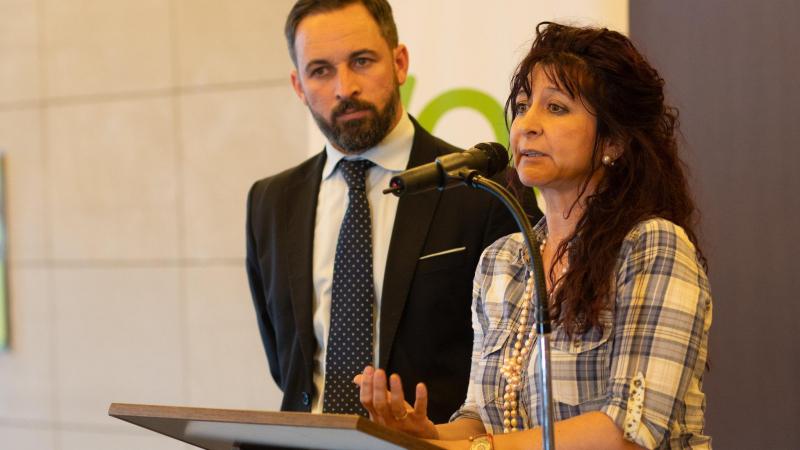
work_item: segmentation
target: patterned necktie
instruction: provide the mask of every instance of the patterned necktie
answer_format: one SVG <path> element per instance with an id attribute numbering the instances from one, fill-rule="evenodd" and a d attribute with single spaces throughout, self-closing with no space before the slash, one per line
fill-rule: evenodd
<path id="1" fill-rule="evenodd" d="M 331 413 L 368 415 L 360 403 L 358 388 L 352 381 L 355 375 L 362 372 L 365 366 L 373 364 L 373 312 L 375 296 L 373 277 L 371 224 L 370 210 L 365 190 L 366 171 L 375 164 L 367 160 L 342 160 L 337 164 L 348 185 L 349 201 L 339 233 L 334 263 L 332 287 L 332 300 L 330 318 L 330 330 L 328 338 L 325 365 L 325 388 L 322 412 Z"/>

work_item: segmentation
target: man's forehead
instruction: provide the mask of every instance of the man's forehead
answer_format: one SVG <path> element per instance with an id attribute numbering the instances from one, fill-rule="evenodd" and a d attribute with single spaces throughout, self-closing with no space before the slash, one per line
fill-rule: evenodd
<path id="1" fill-rule="evenodd" d="M 313 60 L 326 60 L 347 57 L 354 52 L 365 49 L 379 52 L 388 49 L 388 45 L 383 37 L 377 24 L 368 11 L 359 2 L 346 7 L 332 11 L 313 14 L 305 18 L 299 23 L 295 38 L 295 49 L 300 65 Z"/>

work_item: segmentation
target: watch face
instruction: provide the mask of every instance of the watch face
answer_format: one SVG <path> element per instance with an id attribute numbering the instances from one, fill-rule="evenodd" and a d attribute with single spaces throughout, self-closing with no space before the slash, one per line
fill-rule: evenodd
<path id="1" fill-rule="evenodd" d="M 492 450 L 492 445 L 489 439 L 485 436 L 481 436 L 474 439 L 471 444 L 470 450 Z"/>

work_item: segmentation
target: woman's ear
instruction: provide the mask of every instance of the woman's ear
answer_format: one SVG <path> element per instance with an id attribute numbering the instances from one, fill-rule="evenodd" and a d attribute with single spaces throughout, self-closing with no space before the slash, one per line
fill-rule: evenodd
<path id="1" fill-rule="evenodd" d="M 607 165 L 614 162 L 618 159 L 623 155 L 625 146 L 619 138 L 613 138 L 608 140 L 602 151 L 600 156 L 603 163 Z"/>
<path id="2" fill-rule="evenodd" d="M 616 141 L 609 141 L 603 146 L 599 156 L 600 157 L 600 161 L 604 166 L 609 167 L 613 166 L 619 157 L 622 156 L 622 145 L 617 144 Z"/>

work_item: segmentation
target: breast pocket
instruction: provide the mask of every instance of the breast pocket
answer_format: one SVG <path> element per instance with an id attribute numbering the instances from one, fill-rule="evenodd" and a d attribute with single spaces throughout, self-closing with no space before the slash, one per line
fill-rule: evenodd
<path id="1" fill-rule="evenodd" d="M 476 402 L 481 410 L 481 414 L 489 423 L 502 424 L 503 399 L 500 391 L 503 385 L 500 370 L 504 361 L 505 350 L 511 334 L 509 327 L 501 327 L 497 328 L 489 328 L 484 335 L 480 364 L 478 368 L 479 373 L 476 379 L 480 386 L 476 391 Z"/>
<path id="2" fill-rule="evenodd" d="M 596 403 L 604 398 L 609 376 L 610 364 L 610 337 L 612 333 L 611 313 L 603 312 L 600 318 L 603 325 L 602 330 L 594 328 L 581 335 L 575 335 L 570 338 L 560 325 L 553 334 L 551 357 L 553 394 L 555 402 L 573 406 Z"/>
<path id="3" fill-rule="evenodd" d="M 489 361 L 501 361 L 503 356 L 502 350 L 509 338 L 511 333 L 510 325 L 496 328 L 489 328 L 484 335 L 482 354 L 482 362 Z"/>
<path id="4" fill-rule="evenodd" d="M 421 256 L 417 264 L 416 274 L 421 275 L 451 269 L 456 269 L 464 266 L 467 256 L 466 247 L 459 247 Z"/>

